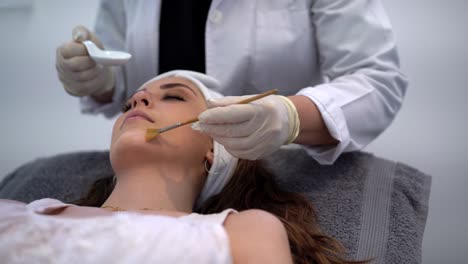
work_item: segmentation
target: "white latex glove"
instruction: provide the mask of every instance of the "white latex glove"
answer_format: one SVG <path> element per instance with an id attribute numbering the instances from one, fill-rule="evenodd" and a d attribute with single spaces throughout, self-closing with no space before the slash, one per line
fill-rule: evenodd
<path id="1" fill-rule="evenodd" d="M 113 89 L 115 82 L 111 68 L 109 67 L 97 64 L 90 58 L 84 45 L 79 42 L 86 40 L 92 40 L 98 47 L 103 48 L 102 44 L 93 33 L 83 26 L 78 26 L 73 29 L 73 40 L 58 47 L 56 53 L 56 67 L 59 78 L 67 92 L 72 95 L 76 96 L 101 95 Z"/>
<path id="2" fill-rule="evenodd" d="M 230 154 L 236 157 L 244 159 L 254 160 L 262 158 L 272 153 L 280 148 L 284 144 L 288 144 L 294 141 L 299 132 L 299 120 L 296 108 L 292 102 L 284 96 L 271 95 L 248 104 L 234 104 L 251 96 L 234 96 L 208 101 L 208 107 L 210 108 L 199 115 L 199 121 L 192 125 L 193 129 L 211 136 L 214 140 L 223 145 Z"/>

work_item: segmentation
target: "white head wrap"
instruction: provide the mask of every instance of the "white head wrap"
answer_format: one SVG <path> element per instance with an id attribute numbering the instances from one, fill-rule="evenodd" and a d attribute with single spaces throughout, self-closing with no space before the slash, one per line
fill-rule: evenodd
<path id="1" fill-rule="evenodd" d="M 238 159 L 229 154 L 222 145 L 213 140 L 213 147 L 214 157 L 212 165 L 210 169 L 204 186 L 196 203 L 198 207 L 208 198 L 220 192 L 230 179 L 235 171 L 237 165 Z M 143 84 L 139 89 L 140 90 L 150 83 L 163 78 L 172 77 L 177 77 L 189 80 L 197 86 L 205 98 L 205 100 L 224 97 L 215 90 L 220 90 L 220 84 L 216 79 L 204 74 L 196 72 L 183 70 L 175 70 L 157 76 Z"/>

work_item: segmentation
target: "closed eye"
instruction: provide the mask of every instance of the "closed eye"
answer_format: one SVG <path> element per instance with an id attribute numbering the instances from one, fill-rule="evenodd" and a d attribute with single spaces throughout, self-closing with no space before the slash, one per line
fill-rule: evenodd
<path id="1" fill-rule="evenodd" d="M 185 101 L 185 100 L 182 96 L 167 94 L 165 96 L 164 94 L 163 100 L 172 100 Z"/>

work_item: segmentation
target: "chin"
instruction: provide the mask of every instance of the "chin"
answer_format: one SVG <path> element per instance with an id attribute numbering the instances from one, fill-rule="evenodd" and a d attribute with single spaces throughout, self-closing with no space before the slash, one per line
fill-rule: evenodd
<path id="1" fill-rule="evenodd" d="M 146 128 L 141 128 L 137 129 L 133 128 L 131 129 L 123 130 L 112 142 L 111 148 L 126 149 L 130 149 L 133 151 L 148 149 L 154 149 L 158 142 L 156 139 L 150 142 L 146 141 Z"/>
<path id="2" fill-rule="evenodd" d="M 125 159 L 132 158 L 133 155 L 137 158 L 143 155 L 148 153 L 153 147 L 151 149 L 151 144 L 145 140 L 145 136 L 146 130 L 140 129 L 134 129 L 130 130 L 124 131 L 122 133 L 112 140 L 112 143 L 110 149 L 111 160 L 117 157 L 121 157 Z"/>

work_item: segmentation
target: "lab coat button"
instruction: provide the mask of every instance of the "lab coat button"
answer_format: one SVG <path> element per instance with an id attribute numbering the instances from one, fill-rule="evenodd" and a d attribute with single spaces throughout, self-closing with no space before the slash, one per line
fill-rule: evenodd
<path id="1" fill-rule="evenodd" d="M 219 10 L 215 10 L 210 14 L 209 18 L 212 23 L 216 24 L 220 24 L 222 21 L 223 16 L 222 12 L 219 11 Z"/>

